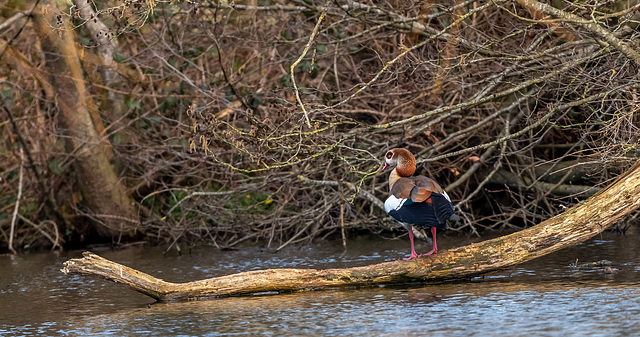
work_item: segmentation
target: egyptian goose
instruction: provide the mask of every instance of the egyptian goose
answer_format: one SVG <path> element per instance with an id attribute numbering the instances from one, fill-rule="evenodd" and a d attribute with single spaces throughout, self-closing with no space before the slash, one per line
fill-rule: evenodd
<path id="1" fill-rule="evenodd" d="M 389 177 L 390 195 L 384 205 L 385 211 L 404 226 L 408 230 L 411 243 L 411 256 L 403 260 L 410 260 L 417 257 L 430 255 L 437 252 L 436 229 L 446 229 L 449 221 L 456 221 L 460 219 L 455 215 L 453 206 L 447 193 L 432 179 L 422 176 L 413 176 L 416 169 L 416 159 L 410 151 L 400 148 L 395 148 L 388 151 L 385 156 L 385 163 L 381 170 L 384 171 L 390 167 L 395 166 Z M 417 255 L 414 246 L 414 235 L 412 229 L 413 224 L 425 229 L 431 228 L 433 240 L 433 249 L 425 254 Z"/>

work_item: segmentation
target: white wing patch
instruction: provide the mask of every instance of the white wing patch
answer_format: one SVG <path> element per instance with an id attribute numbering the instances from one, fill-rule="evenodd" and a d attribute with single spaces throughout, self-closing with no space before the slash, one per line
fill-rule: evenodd
<path id="1" fill-rule="evenodd" d="M 447 193 L 445 192 L 443 192 L 444 197 L 450 202 L 451 202 L 451 200 Z"/>
<path id="2" fill-rule="evenodd" d="M 398 198 L 391 194 L 385 202 L 384 205 L 385 212 L 388 213 L 392 210 L 399 210 L 408 199 L 404 199 Z"/>

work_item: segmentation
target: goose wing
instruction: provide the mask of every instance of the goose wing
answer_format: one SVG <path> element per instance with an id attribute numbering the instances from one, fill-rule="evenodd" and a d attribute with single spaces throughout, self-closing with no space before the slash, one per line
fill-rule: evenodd
<path id="1" fill-rule="evenodd" d="M 394 184 L 391 190 L 391 194 L 400 199 L 410 199 L 414 202 L 422 202 L 428 199 L 431 195 L 431 193 L 436 193 L 443 194 L 444 192 L 442 188 L 432 179 L 422 176 L 416 176 L 418 177 L 402 178 L 398 179 Z"/>

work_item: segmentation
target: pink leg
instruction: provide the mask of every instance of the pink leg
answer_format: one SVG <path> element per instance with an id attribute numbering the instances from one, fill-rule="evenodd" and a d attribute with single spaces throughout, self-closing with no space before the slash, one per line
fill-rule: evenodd
<path id="1" fill-rule="evenodd" d="M 431 231 L 433 240 L 433 249 L 429 252 L 418 256 L 426 256 L 431 255 L 437 252 L 436 233 L 436 229 L 435 227 L 431 227 Z"/>
<path id="2" fill-rule="evenodd" d="M 414 243 L 414 236 L 413 232 L 411 228 L 409 228 L 409 236 L 411 244 L 411 256 L 407 258 L 402 259 L 406 261 L 418 257 L 417 253 L 415 252 Z"/>

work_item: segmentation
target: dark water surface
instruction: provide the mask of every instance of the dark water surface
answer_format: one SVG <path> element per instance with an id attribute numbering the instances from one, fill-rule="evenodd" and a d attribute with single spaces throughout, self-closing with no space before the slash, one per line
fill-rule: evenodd
<path id="1" fill-rule="evenodd" d="M 59 271 L 64 261 L 82 255 L 79 251 L 56 254 L 49 253 L 0 256 L 0 336 L 225 336 L 229 335 L 306 336 L 640 336 L 640 235 L 606 233 L 590 241 L 540 258 L 499 273 L 465 282 L 432 286 L 414 285 L 323 291 L 265 296 L 252 296 L 183 303 L 155 303 L 149 298 L 127 288 L 96 277 L 64 274 Z M 349 239 L 347 254 L 343 254 L 341 242 L 327 242 L 310 246 L 288 248 L 278 254 L 259 248 L 220 252 L 212 248 L 198 248 L 179 256 L 173 251 L 164 256 L 160 248 L 139 248 L 120 251 L 96 251 L 99 255 L 172 282 L 183 282 L 257 269 L 274 268 L 330 268 L 362 265 L 398 259 L 407 255 L 409 246 L 406 236 L 399 240 L 384 240 L 361 237 Z M 608 259 L 616 265 L 610 270 L 599 268 L 578 269 L 569 266 L 577 260 L 581 263 Z M 467 237 L 438 237 L 439 247 L 443 249 L 468 244 Z M 430 250 L 430 245 L 418 245 L 419 252 Z"/>

